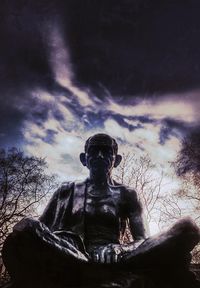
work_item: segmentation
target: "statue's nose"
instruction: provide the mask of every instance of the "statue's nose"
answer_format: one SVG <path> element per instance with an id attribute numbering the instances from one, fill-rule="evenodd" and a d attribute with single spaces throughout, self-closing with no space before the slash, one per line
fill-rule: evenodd
<path id="1" fill-rule="evenodd" d="M 100 158 L 104 158 L 104 156 L 101 150 L 98 152 L 98 157 Z"/>

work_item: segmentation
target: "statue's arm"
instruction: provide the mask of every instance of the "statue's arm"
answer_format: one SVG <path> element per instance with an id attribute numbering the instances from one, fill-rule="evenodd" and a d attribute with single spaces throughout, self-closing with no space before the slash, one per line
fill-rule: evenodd
<path id="1" fill-rule="evenodd" d="M 127 193 L 128 209 L 128 213 L 127 217 L 129 221 L 130 230 L 134 240 L 139 240 L 146 239 L 148 236 L 148 229 L 147 224 L 144 217 L 142 205 L 137 196 L 137 194 L 134 190 L 130 189 L 128 189 Z"/>
<path id="2" fill-rule="evenodd" d="M 61 185 L 54 193 L 46 207 L 43 213 L 39 218 L 39 220 L 43 223 L 51 230 L 58 227 L 54 227 L 56 223 L 60 223 L 62 217 L 61 216 L 65 213 L 65 209 L 68 209 L 69 205 L 70 198 L 72 190 L 73 184 L 72 182 L 66 182 Z"/>
<path id="3" fill-rule="evenodd" d="M 58 188 L 54 193 L 50 199 L 42 214 L 39 218 L 39 220 L 43 223 L 49 228 L 52 226 L 54 221 L 57 208 L 57 204 L 59 200 L 59 196 L 61 188 Z"/>

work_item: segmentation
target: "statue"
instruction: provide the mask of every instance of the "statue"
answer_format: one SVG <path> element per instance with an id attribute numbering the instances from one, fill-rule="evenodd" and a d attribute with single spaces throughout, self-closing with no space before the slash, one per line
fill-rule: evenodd
<path id="1" fill-rule="evenodd" d="M 142 275 L 146 275 L 155 284 L 144 287 L 199 287 L 199 283 L 189 271 L 189 266 L 191 258 L 190 253 L 200 239 L 200 230 L 193 221 L 187 218 L 180 220 L 171 229 L 156 236 L 148 237 L 141 204 L 138 199 L 135 191 L 113 180 L 111 174 L 113 168 L 119 165 L 122 157 L 118 153 L 118 146 L 116 140 L 105 134 L 96 134 L 87 140 L 85 146 L 85 152 L 80 154 L 80 162 L 89 169 L 89 177 L 83 182 L 66 182 L 56 191 L 39 220 L 28 218 L 21 220 L 15 227 L 4 243 L 3 252 L 3 260 L 16 288 L 17 287 L 73 287 L 123 287 L 105 284 L 101 283 L 106 279 L 115 279 L 124 273 L 126 280 L 132 275 L 136 275 L 136 279 Z M 127 221 L 134 241 L 127 244 L 120 243 L 120 237 L 124 232 Z M 98 278 L 100 272 L 104 275 Z"/>

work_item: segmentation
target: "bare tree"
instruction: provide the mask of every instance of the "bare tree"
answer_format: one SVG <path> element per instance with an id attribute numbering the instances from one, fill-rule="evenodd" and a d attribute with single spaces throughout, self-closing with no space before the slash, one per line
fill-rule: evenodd
<path id="1" fill-rule="evenodd" d="M 134 188 L 137 192 L 139 198 L 142 203 L 146 213 L 147 220 L 150 221 L 154 217 L 155 207 L 158 200 L 160 196 L 163 179 L 163 171 L 156 173 L 156 165 L 151 161 L 150 157 L 146 154 L 139 157 L 135 157 L 135 155 L 130 152 L 125 153 L 127 154 L 123 153 L 121 162 L 115 173 L 114 178 L 121 183 Z"/>
<path id="2" fill-rule="evenodd" d="M 6 151 L 3 149 L 0 150 L 0 249 L 1 249 L 4 241 L 14 225 L 23 217 L 29 215 L 37 215 L 37 207 L 43 198 L 53 189 L 55 189 L 56 184 L 54 175 L 49 176 L 45 173 L 46 163 L 44 159 L 31 156 L 26 156 L 21 152 L 15 148 Z"/>
<path id="3" fill-rule="evenodd" d="M 157 222 L 160 229 L 161 230 L 170 224 L 184 216 L 183 211 L 182 207 L 181 209 L 180 199 L 175 195 L 177 194 L 170 194 L 170 197 L 166 197 L 166 195 L 161 195 L 158 201 L 159 201 L 159 207 L 157 210 Z"/>
<path id="4" fill-rule="evenodd" d="M 119 166 L 115 171 L 114 178 L 116 181 L 131 187 L 137 191 L 138 197 L 142 203 L 144 210 L 147 223 L 151 221 L 157 223 L 158 219 L 157 217 L 159 206 L 159 201 L 161 193 L 161 187 L 163 184 L 163 178 L 164 174 L 161 168 L 158 173 L 156 165 L 152 162 L 150 158 L 147 154 L 139 156 L 135 156 L 131 151 L 122 154 L 122 160 Z M 128 222 L 126 226 L 125 232 L 121 241 L 124 242 L 129 242 L 133 240 L 130 231 Z M 147 226 L 148 229 L 148 223 Z"/>

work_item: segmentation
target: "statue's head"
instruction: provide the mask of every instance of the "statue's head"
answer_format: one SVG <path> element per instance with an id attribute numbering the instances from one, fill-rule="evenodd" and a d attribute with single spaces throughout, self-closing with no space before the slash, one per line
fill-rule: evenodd
<path id="1" fill-rule="evenodd" d="M 87 139 L 87 140 L 85 144 L 85 152 L 80 154 L 80 159 L 82 164 L 88 168 L 92 174 L 98 175 L 100 176 L 103 174 L 110 174 L 113 168 L 113 167 L 117 167 L 120 163 L 122 158 L 118 153 L 118 146 L 116 140 L 108 135 L 106 134 L 100 133 L 94 135 Z"/>

